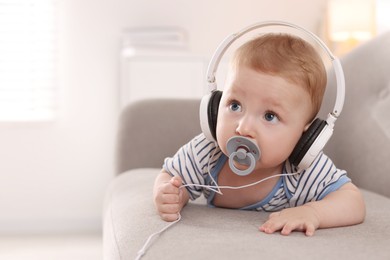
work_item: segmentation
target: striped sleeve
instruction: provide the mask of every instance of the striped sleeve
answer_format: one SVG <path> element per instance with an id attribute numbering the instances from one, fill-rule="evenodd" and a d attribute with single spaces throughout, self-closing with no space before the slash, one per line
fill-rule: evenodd
<path id="1" fill-rule="evenodd" d="M 197 184 L 206 185 L 205 181 L 210 163 L 211 154 L 215 151 L 216 147 L 215 143 L 207 140 L 203 134 L 200 134 L 179 149 L 173 157 L 169 157 L 164 160 L 163 169 L 171 175 L 174 176 L 180 176 L 182 179 L 184 184 Z M 203 190 L 201 187 L 191 186 L 186 186 L 187 189 L 192 200 L 196 199 L 201 195 Z"/>
<path id="2" fill-rule="evenodd" d="M 309 168 L 303 171 L 297 176 L 293 176 L 288 179 L 286 186 L 291 197 L 290 202 L 290 207 L 299 206 L 311 201 L 317 201 L 322 199 L 330 193 L 338 189 L 351 180 L 346 176 L 346 171 L 337 169 L 329 157 L 321 153 Z"/>

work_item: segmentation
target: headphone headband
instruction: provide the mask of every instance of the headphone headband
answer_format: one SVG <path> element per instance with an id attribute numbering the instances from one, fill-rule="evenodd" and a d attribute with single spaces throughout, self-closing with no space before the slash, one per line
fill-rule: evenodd
<path id="1" fill-rule="evenodd" d="M 283 26 L 293 28 L 303 32 L 315 41 L 325 52 L 331 60 L 333 69 L 335 73 L 336 80 L 337 86 L 337 93 L 335 105 L 332 112 L 329 114 L 336 119 L 340 114 L 342 110 L 344 104 L 345 94 L 345 83 L 344 74 L 339 59 L 334 56 L 329 49 L 321 39 L 317 36 L 311 32 L 304 28 L 294 24 L 286 22 L 280 21 L 267 21 L 265 22 L 259 22 L 247 27 L 236 33 L 234 33 L 225 38 L 223 42 L 219 45 L 212 58 L 209 64 L 207 72 L 207 80 L 210 93 L 217 90 L 215 75 L 222 57 L 229 47 L 238 39 L 242 36 L 249 32 L 259 28 L 273 26 Z"/>

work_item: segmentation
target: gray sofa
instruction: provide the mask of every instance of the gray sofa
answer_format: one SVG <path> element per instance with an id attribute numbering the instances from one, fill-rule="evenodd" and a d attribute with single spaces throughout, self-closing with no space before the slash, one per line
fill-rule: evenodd
<path id="1" fill-rule="evenodd" d="M 346 79 L 346 101 L 343 113 L 336 124 L 334 136 L 326 148 L 326 152 L 334 161 L 338 167 L 346 169 L 353 181 L 362 189 L 367 207 L 367 215 L 364 223 L 356 226 L 317 230 L 314 237 L 306 237 L 302 232 L 295 232 L 289 236 L 277 234 L 268 235 L 258 231 L 258 227 L 267 219 L 267 213 L 206 207 L 204 200 L 191 202 L 182 210 L 182 220 L 154 239 L 142 259 L 355 259 L 390 259 L 390 68 L 390 34 L 385 34 L 363 45 L 341 59 Z M 148 100 L 129 105 L 121 114 L 117 148 L 117 174 L 108 188 L 104 204 L 103 221 L 103 233 L 104 259 L 134 259 L 150 235 L 166 226 L 167 222 L 161 221 L 153 206 L 152 195 L 153 182 L 161 167 L 164 158 L 174 154 L 179 147 L 200 132 L 198 117 L 199 100 Z M 333 105 L 335 89 L 333 80 L 327 90 L 323 111 L 329 111 Z"/>

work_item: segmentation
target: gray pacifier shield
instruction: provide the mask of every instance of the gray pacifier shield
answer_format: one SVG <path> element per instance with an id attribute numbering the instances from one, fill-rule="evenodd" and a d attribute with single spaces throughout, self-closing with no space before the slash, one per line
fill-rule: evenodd
<path id="1" fill-rule="evenodd" d="M 233 172 L 238 175 L 243 176 L 247 175 L 251 173 L 255 167 L 256 163 L 260 157 L 260 150 L 254 141 L 248 138 L 240 136 L 234 136 L 228 140 L 227 145 L 227 149 L 229 157 L 229 165 Z M 238 162 L 239 164 L 248 166 L 248 168 L 241 170 L 234 166 L 234 161 Z"/>

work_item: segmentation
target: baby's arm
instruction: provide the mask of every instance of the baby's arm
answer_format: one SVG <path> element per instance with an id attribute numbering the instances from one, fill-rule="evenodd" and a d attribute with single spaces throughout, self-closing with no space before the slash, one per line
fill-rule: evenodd
<path id="1" fill-rule="evenodd" d="M 157 210 L 161 218 L 166 221 L 173 221 L 178 219 L 178 215 L 183 207 L 185 206 L 189 199 L 189 195 L 187 190 L 179 187 L 183 184 L 181 178 L 177 176 L 173 177 L 166 172 L 165 170 L 161 170 L 155 181 L 153 190 L 154 202 Z"/>
<path id="2" fill-rule="evenodd" d="M 280 230 L 283 235 L 289 235 L 293 230 L 305 231 L 306 235 L 310 236 L 314 234 L 315 230 L 319 228 L 326 228 L 353 225 L 363 222 L 365 217 L 365 204 L 361 193 L 357 187 L 351 183 L 347 183 L 338 190 L 330 193 L 320 201 L 310 202 L 298 207 L 285 209 L 279 212 L 273 213 L 270 215 L 268 221 L 263 224 L 260 228 L 260 230 L 266 233 L 273 233 Z"/>

